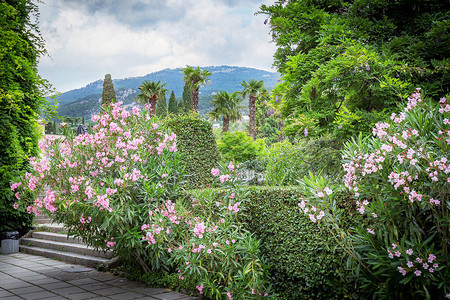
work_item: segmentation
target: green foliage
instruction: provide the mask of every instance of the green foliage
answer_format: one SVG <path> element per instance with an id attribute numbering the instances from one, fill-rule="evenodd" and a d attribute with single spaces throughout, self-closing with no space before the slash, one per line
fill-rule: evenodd
<path id="1" fill-rule="evenodd" d="M 49 89 L 48 83 L 37 75 L 37 60 L 45 51 L 42 39 L 35 23 L 38 14 L 37 7 L 32 1 L 16 1 L 0 2 L 0 53 L 0 188 L 0 231 L 9 230 L 19 230 L 22 234 L 30 227 L 32 218 L 27 214 L 13 209 L 15 198 L 9 187 L 17 173 L 29 168 L 27 158 L 38 154 L 38 143 L 40 132 L 37 121 L 39 113 L 47 114 L 51 108 L 41 94 Z"/>
<path id="2" fill-rule="evenodd" d="M 178 112 L 178 104 L 175 95 L 174 91 L 172 91 L 169 99 L 168 108 L 168 113 L 171 114 L 177 114 Z"/>
<path id="3" fill-rule="evenodd" d="M 225 132 L 220 138 L 217 143 L 217 146 L 222 157 L 222 161 L 229 161 L 244 162 L 249 160 L 253 160 L 261 157 L 265 154 L 266 150 L 264 140 L 258 140 L 254 141 L 247 133 L 241 132 Z"/>
<path id="4" fill-rule="evenodd" d="M 278 48 L 274 56 L 275 63 L 282 75 L 282 80 L 274 90 L 274 94 L 279 96 L 280 101 L 272 104 L 279 109 L 286 120 L 286 133 L 291 136 L 300 135 L 306 127 L 311 133 L 318 136 L 328 133 L 345 139 L 361 131 L 366 133 L 379 120 L 377 114 L 382 111 L 393 112 L 401 100 L 406 98 L 409 90 L 419 84 L 433 95 L 448 93 L 450 88 L 448 54 L 449 40 L 448 5 L 443 2 L 418 1 L 414 6 L 407 2 L 370 0 L 349 2 L 329 0 L 325 1 L 278 1 L 270 6 L 262 5 L 260 13 L 268 15 L 272 36 Z"/>
<path id="5" fill-rule="evenodd" d="M 165 95 L 167 91 L 165 87 L 167 83 L 161 83 L 161 81 L 153 82 L 146 80 L 139 87 L 141 94 L 136 96 L 136 101 L 141 104 L 149 104 L 151 113 L 153 116 L 156 112 L 158 99 L 164 98 L 165 102 Z"/>
<path id="6" fill-rule="evenodd" d="M 187 116 L 177 117 L 167 120 L 167 124 L 172 131 L 177 135 L 177 148 L 181 155 L 181 163 L 185 170 L 185 173 L 190 175 L 187 178 L 186 188 L 201 187 L 211 184 L 212 178 L 211 169 L 217 165 L 219 158 L 219 154 L 213 133 L 211 124 L 207 121 L 201 120 L 191 115 L 185 115 Z"/>
<path id="7" fill-rule="evenodd" d="M 341 152 L 340 154 L 341 143 L 332 139 L 323 138 L 319 139 L 300 139 L 294 144 L 287 141 L 273 144 L 268 151 L 266 159 L 267 163 L 266 172 L 266 183 L 270 185 L 297 185 L 298 181 L 311 172 L 314 174 L 321 174 L 341 183 L 343 173 L 341 165 Z"/>
<path id="8" fill-rule="evenodd" d="M 210 83 L 210 77 L 212 73 L 205 69 L 201 70 L 199 66 L 195 68 L 188 65 L 180 71 L 183 73 L 183 80 L 187 86 L 188 85 L 191 90 L 192 96 L 191 101 L 192 99 L 192 110 L 198 114 L 199 98 L 199 90 L 200 86 L 204 86 Z"/>
<path id="9" fill-rule="evenodd" d="M 333 240 L 322 228 L 312 224 L 297 205 L 302 196 L 298 189 L 282 187 L 247 187 L 244 191 L 249 200 L 246 204 L 246 227 L 260 242 L 260 248 L 261 254 L 269 268 L 272 287 L 275 293 L 279 294 L 278 299 L 339 299 L 355 297 L 355 283 L 346 277 L 348 274 L 345 270 L 345 260 L 343 260 L 341 251 L 327 246 L 327 241 Z M 215 201 L 222 199 L 227 195 L 214 189 Z"/>
<path id="10" fill-rule="evenodd" d="M 164 118 L 167 116 L 168 112 L 167 107 L 167 103 L 166 98 L 164 93 L 158 100 L 156 110 L 156 115 L 160 118 Z"/>
<path id="11" fill-rule="evenodd" d="M 223 117 L 223 132 L 227 132 L 229 129 L 229 123 L 239 120 L 241 117 L 240 112 L 241 106 L 239 105 L 242 99 L 238 98 L 237 92 L 229 93 L 223 91 L 219 91 L 218 93 L 214 95 L 211 101 L 213 105 L 213 109 L 209 114 L 214 120 L 218 120 Z"/>
<path id="12" fill-rule="evenodd" d="M 114 88 L 111 76 L 111 74 L 106 74 L 103 83 L 103 89 L 101 99 L 102 97 L 102 105 L 108 105 L 112 102 L 113 103 L 117 102 L 117 97 Z"/>
<path id="13" fill-rule="evenodd" d="M 188 84 L 185 84 L 183 89 L 182 98 L 179 104 L 178 108 L 178 112 L 181 113 L 181 112 L 188 113 L 191 111 L 192 111 L 192 93 L 191 89 Z"/>

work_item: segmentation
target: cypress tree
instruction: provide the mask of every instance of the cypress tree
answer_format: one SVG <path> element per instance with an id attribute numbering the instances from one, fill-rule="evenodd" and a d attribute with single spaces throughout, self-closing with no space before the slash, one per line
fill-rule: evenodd
<path id="1" fill-rule="evenodd" d="M 158 99 L 156 110 L 156 114 L 158 117 L 165 118 L 167 115 L 167 105 L 165 93 L 163 95 L 162 93 Z"/>
<path id="2" fill-rule="evenodd" d="M 174 114 L 176 114 L 178 111 L 178 106 L 177 101 L 175 96 L 174 91 L 172 91 L 169 99 L 168 108 L 168 112 Z"/>
<path id="3" fill-rule="evenodd" d="M 183 102 L 183 111 L 186 113 L 190 112 L 192 109 L 192 92 L 190 87 L 186 84 L 185 83 L 182 96 Z"/>
<path id="4" fill-rule="evenodd" d="M 106 104 L 107 105 L 112 102 L 117 102 L 117 99 L 113 84 L 111 77 L 111 74 L 106 74 L 105 77 L 103 84 L 102 99 L 102 105 Z"/>
<path id="5" fill-rule="evenodd" d="M 81 124 L 84 125 L 85 125 L 85 118 L 84 113 L 81 120 Z"/>

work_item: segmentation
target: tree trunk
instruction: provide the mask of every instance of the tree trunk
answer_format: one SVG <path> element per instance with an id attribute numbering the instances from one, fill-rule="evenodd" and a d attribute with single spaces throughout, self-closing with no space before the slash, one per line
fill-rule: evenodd
<path id="1" fill-rule="evenodd" d="M 256 136 L 255 125 L 255 120 L 256 102 L 256 98 L 254 95 L 250 95 L 249 98 L 249 134 L 255 141 Z"/>
<path id="2" fill-rule="evenodd" d="M 223 132 L 228 132 L 229 130 L 230 117 L 228 116 L 224 116 L 223 119 Z"/>
<path id="3" fill-rule="evenodd" d="M 198 113 L 198 105 L 199 99 L 198 101 L 199 95 L 199 87 L 197 87 L 192 90 L 192 108 L 194 112 Z"/>
<path id="4" fill-rule="evenodd" d="M 150 116 L 154 116 L 156 113 L 156 107 L 158 99 L 158 96 L 156 95 L 152 95 L 152 97 L 150 99 Z"/>

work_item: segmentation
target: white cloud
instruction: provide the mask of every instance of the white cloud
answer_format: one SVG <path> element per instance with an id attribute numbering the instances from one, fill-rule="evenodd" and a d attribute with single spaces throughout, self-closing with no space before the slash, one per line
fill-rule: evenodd
<path id="1" fill-rule="evenodd" d="M 272 64 L 275 46 L 269 43 L 268 27 L 264 26 L 264 16 L 254 16 L 261 3 L 250 0 L 213 0 L 183 1 L 179 0 L 159 1 L 116 0 L 112 1 L 69 1 L 48 0 L 46 4 L 40 4 L 41 20 L 41 32 L 46 42 L 46 47 L 51 57 L 42 58 L 39 66 L 40 74 L 51 81 L 61 91 L 77 88 L 95 80 L 102 79 L 106 73 L 111 73 L 114 78 L 145 75 L 165 68 L 183 67 L 188 64 L 202 66 L 226 64 L 261 68 L 269 70 Z"/>

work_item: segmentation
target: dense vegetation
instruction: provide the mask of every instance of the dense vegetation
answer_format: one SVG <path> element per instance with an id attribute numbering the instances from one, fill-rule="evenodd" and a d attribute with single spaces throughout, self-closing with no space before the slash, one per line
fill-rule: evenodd
<path id="1" fill-rule="evenodd" d="M 18 229 L 22 231 L 31 225 L 31 216 L 12 209 L 14 201 L 14 196 L 9 186 L 16 174 L 29 168 L 28 159 L 38 154 L 38 141 L 41 135 L 41 130 L 38 125 L 37 119 L 43 108 L 48 108 L 47 103 L 43 97 L 42 91 L 49 85 L 37 75 L 37 59 L 45 53 L 43 42 L 34 19 L 37 10 L 35 4 L 31 1 L 21 0 L 23 1 L 4 1 L 0 2 L 0 67 L 0 201 L 0 231 Z"/>
<path id="2" fill-rule="evenodd" d="M 286 121 L 285 133 L 291 136 L 300 135 L 307 127 L 311 136 L 320 136 L 327 133 L 344 140 L 360 132 L 369 132 L 373 125 L 397 109 L 398 104 L 403 102 L 413 89 L 420 85 L 435 100 L 449 92 L 450 85 L 448 51 L 450 47 L 448 15 L 449 3 L 445 1 L 380 1 L 376 0 L 362 1 L 278 1 L 269 6 L 262 5 L 260 13 L 267 15 L 273 41 L 277 44 L 274 64 L 282 75 L 282 82 L 276 86 L 274 93 L 280 101 L 272 103 Z"/>

